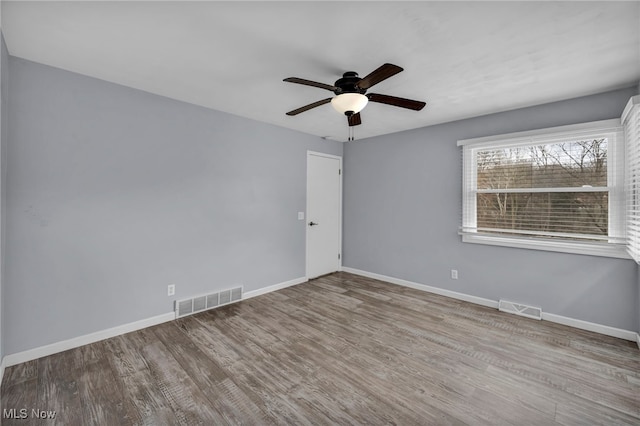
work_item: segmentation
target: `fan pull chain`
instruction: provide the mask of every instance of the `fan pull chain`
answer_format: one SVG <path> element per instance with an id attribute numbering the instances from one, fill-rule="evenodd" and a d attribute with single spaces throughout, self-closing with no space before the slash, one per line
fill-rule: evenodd
<path id="1" fill-rule="evenodd" d="M 355 130 L 354 126 L 349 126 L 348 128 L 349 132 L 348 137 L 348 141 L 352 141 L 355 140 Z"/>

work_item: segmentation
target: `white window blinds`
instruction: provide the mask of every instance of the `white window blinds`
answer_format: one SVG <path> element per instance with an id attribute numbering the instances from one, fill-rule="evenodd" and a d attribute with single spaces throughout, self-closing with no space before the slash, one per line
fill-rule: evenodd
<path id="1" fill-rule="evenodd" d="M 628 252 L 635 261 L 640 263 L 640 95 L 630 99 L 622 115 L 622 121 L 624 129 L 626 150 L 625 161 L 626 175 L 625 173 L 626 205 L 627 245 Z"/>

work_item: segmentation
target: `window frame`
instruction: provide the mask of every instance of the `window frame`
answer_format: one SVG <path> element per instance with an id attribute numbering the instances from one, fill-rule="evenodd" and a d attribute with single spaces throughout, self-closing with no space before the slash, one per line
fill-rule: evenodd
<path id="1" fill-rule="evenodd" d="M 462 225 L 459 230 L 463 242 L 578 254 L 630 259 L 625 244 L 625 202 L 624 179 L 624 155 L 625 143 L 621 119 L 613 119 L 593 122 L 478 138 L 459 140 L 457 145 L 462 147 L 463 161 L 462 186 Z M 599 242 L 549 239 L 522 236 L 484 233 L 477 231 L 477 175 L 476 152 L 480 150 L 534 145 L 569 139 L 578 140 L 585 137 L 591 137 L 597 134 L 609 137 L 607 149 L 607 186 L 609 190 L 609 200 L 608 241 Z"/>

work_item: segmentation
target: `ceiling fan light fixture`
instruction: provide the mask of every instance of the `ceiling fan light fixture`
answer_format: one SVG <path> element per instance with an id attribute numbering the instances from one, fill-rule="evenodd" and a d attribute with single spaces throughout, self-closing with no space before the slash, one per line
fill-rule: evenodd
<path id="1" fill-rule="evenodd" d="M 334 109 L 342 114 L 352 113 L 349 115 L 358 113 L 364 109 L 368 102 L 368 98 L 364 95 L 359 93 L 344 93 L 339 95 L 338 95 L 331 99 L 331 103 Z"/>

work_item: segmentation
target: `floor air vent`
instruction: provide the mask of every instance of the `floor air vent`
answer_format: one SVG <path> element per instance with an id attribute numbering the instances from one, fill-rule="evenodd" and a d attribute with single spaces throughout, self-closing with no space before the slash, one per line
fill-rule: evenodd
<path id="1" fill-rule="evenodd" d="M 177 318 L 211 309 L 238 301 L 242 299 L 243 287 L 237 287 L 218 292 L 181 300 L 175 302 L 175 308 L 176 318 Z"/>
<path id="2" fill-rule="evenodd" d="M 539 307 L 530 306 L 504 300 L 500 299 L 498 309 L 501 311 L 510 313 L 534 319 L 541 320 L 542 309 Z"/>

